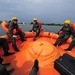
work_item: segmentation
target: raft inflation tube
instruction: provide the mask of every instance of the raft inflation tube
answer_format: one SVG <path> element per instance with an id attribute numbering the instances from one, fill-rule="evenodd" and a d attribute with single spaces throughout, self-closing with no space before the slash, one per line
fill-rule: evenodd
<path id="1" fill-rule="evenodd" d="M 71 24 L 71 25 L 75 31 L 75 23 Z"/>
<path id="2" fill-rule="evenodd" d="M 8 26 L 8 22 L 7 24 L 4 20 L 1 24 L 3 29 L 6 33 L 9 33 Z"/>

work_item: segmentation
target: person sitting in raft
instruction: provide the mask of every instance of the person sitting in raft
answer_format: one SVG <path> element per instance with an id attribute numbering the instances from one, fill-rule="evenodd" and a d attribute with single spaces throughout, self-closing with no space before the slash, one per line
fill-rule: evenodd
<path id="1" fill-rule="evenodd" d="M 33 21 L 33 26 L 31 31 L 34 32 L 36 32 L 36 34 L 33 40 L 35 41 L 38 36 L 39 36 L 40 32 L 40 27 L 41 27 L 39 23 L 38 21 L 37 23 L 37 18 L 34 18 Z"/>
<path id="2" fill-rule="evenodd" d="M 18 26 L 18 18 L 17 17 L 13 17 L 11 23 L 10 21 L 8 26 L 8 24 L 6 25 L 3 21 L 2 26 L 6 32 L 6 33 L 8 36 L 9 37 L 12 39 L 12 44 L 16 52 L 17 50 L 17 52 L 20 51 L 17 46 L 16 43 L 16 41 L 14 35 L 19 35 L 21 38 L 22 42 L 27 40 L 24 40 L 24 36 L 21 30 L 22 30 L 22 28 Z"/>
<path id="3" fill-rule="evenodd" d="M 8 56 L 14 54 L 14 52 L 10 53 L 8 52 L 9 48 L 7 40 L 4 38 L 0 38 L 0 45 L 3 49 L 4 53 L 4 56 Z"/>
<path id="4" fill-rule="evenodd" d="M 43 30 L 42 21 L 41 20 L 37 22 L 40 24 L 40 32 L 44 31 Z M 29 30 L 29 32 L 32 32 L 32 30 Z M 30 23 L 33 24 L 33 22 Z"/>
<path id="5" fill-rule="evenodd" d="M 74 33 L 74 30 L 73 27 L 70 26 L 70 20 L 67 20 L 64 22 L 64 25 L 60 31 L 62 31 L 62 34 L 60 34 L 55 43 L 54 46 L 57 46 L 58 43 L 58 46 L 62 45 L 70 37 L 70 35 Z M 62 40 L 61 39 L 62 39 Z M 61 40 L 61 41 L 60 40 Z M 60 41 L 60 42 L 59 41 Z"/>

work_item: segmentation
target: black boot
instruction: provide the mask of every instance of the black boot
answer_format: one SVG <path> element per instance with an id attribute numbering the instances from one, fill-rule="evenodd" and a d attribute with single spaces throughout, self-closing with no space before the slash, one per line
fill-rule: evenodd
<path id="1" fill-rule="evenodd" d="M 71 49 L 67 48 L 68 49 L 63 49 L 66 51 L 71 51 Z"/>
<path id="2" fill-rule="evenodd" d="M 8 52 L 3 55 L 5 56 L 9 56 L 15 54 L 13 53 L 15 52 L 11 53 Z"/>
<path id="3" fill-rule="evenodd" d="M 21 51 L 17 48 L 15 48 L 15 51 L 17 52 Z"/>
<path id="4" fill-rule="evenodd" d="M 36 38 L 34 38 L 33 41 L 36 41 Z"/>
<path id="5" fill-rule="evenodd" d="M 55 46 L 57 46 L 57 44 L 52 44 Z"/>
<path id="6" fill-rule="evenodd" d="M 38 64 L 38 62 L 37 58 L 34 62 L 34 64 L 33 69 L 35 66 L 37 72 L 39 69 Z"/>
<path id="7" fill-rule="evenodd" d="M 22 42 L 27 41 L 26 39 L 24 40 L 22 40 Z"/>
<path id="8" fill-rule="evenodd" d="M 16 44 L 14 45 L 13 46 L 15 51 L 17 52 L 21 51 L 17 48 Z"/>

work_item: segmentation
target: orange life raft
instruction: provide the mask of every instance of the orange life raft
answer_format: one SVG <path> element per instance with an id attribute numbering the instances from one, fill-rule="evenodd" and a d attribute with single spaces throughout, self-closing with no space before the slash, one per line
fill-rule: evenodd
<path id="1" fill-rule="evenodd" d="M 35 59 L 38 59 L 39 63 L 39 70 L 37 75 L 60 75 L 54 68 L 54 61 L 64 54 L 65 53 L 67 53 L 73 56 L 74 58 L 75 56 L 75 48 L 72 49 L 71 53 L 68 52 L 64 50 L 64 49 L 68 47 L 72 39 L 70 38 L 62 45 L 60 47 L 58 46 L 56 47 L 52 44 L 54 44 L 58 36 L 57 34 L 50 32 L 41 32 L 39 36 L 36 41 L 33 41 L 33 39 L 35 35 L 35 32 L 34 34 L 31 32 L 25 32 L 25 38 L 28 40 L 24 42 L 21 42 L 19 35 L 16 39 L 16 42 L 18 47 L 20 50 L 20 52 L 18 52 L 13 55 L 5 57 L 3 55 L 3 51 L 1 47 L 0 52 L 0 57 L 1 55 L 4 59 L 4 62 L 2 63 L 11 63 L 11 67 L 10 65 L 9 69 L 13 68 L 16 70 L 11 74 L 14 75 L 29 75 L 29 74 L 31 70 Z M 14 50 L 12 46 L 11 42 L 9 42 L 9 44 L 10 49 L 9 52 L 15 51 Z M 3 38 L 5 38 L 9 41 L 9 39 L 6 35 L 4 36 L 0 36 Z"/>

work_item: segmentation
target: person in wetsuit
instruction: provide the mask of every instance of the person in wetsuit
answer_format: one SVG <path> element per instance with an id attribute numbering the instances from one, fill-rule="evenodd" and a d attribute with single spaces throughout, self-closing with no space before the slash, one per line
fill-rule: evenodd
<path id="1" fill-rule="evenodd" d="M 40 32 L 40 25 L 38 21 L 37 23 L 37 18 L 35 18 L 34 17 L 33 22 L 32 32 L 36 32 L 36 34 L 33 40 L 35 41 L 38 36 L 39 36 Z"/>
<path id="2" fill-rule="evenodd" d="M 8 27 L 9 33 L 6 34 L 12 39 L 12 44 L 16 52 L 17 50 L 17 52 L 20 51 L 17 46 L 16 43 L 15 37 L 12 35 L 19 35 L 21 38 L 22 42 L 27 40 L 24 40 L 24 35 L 22 31 L 21 30 L 23 29 L 18 26 L 18 21 L 17 17 L 13 17 L 11 22 L 9 23 Z"/>
<path id="3" fill-rule="evenodd" d="M 66 20 L 64 23 L 64 25 L 60 31 L 64 32 L 61 34 L 60 34 L 55 43 L 54 46 L 57 46 L 58 43 L 58 46 L 62 45 L 70 36 L 73 32 L 74 34 L 74 30 L 70 25 L 70 20 Z"/>

